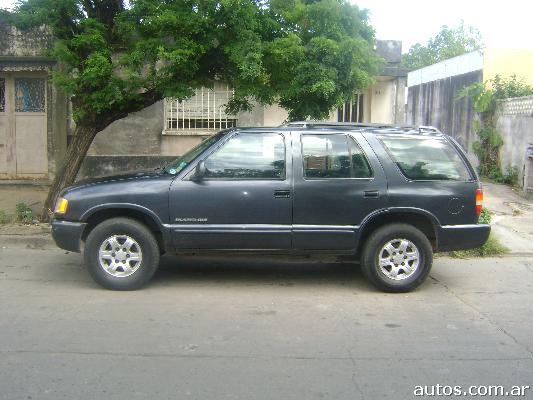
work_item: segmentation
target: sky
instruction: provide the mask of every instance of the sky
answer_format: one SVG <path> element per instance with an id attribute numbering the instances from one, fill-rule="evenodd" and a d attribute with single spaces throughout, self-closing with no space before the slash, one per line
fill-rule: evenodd
<path id="1" fill-rule="evenodd" d="M 490 0 L 405 0 L 401 1 L 389 0 L 349 0 L 353 3 L 370 11 L 371 24 L 376 30 L 377 39 L 401 40 L 404 52 L 408 51 L 409 47 L 416 43 L 426 44 L 428 40 L 439 32 L 442 25 L 457 26 L 462 19 L 466 26 L 471 26 L 476 28 L 480 31 L 485 47 L 508 48 L 522 48 L 533 49 L 533 0 L 508 0 L 504 1 Z"/>
<path id="2" fill-rule="evenodd" d="M 500 48 L 522 48 L 533 49 L 533 0 L 508 0 L 504 1 L 490 0 L 389 0 L 348 0 L 362 8 L 370 10 L 371 25 L 376 29 L 376 39 L 401 40 L 403 45 L 403 51 L 407 52 L 410 46 L 418 42 L 426 44 L 428 40 L 439 32 L 442 25 L 457 26 L 462 19 L 466 26 L 476 27 L 480 32 L 485 46 Z M 0 8 L 9 8 L 16 2 L 13 0 L 0 0 Z"/>

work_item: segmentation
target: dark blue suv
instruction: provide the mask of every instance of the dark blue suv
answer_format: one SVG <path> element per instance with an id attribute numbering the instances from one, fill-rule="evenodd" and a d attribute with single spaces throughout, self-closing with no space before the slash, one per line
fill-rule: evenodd
<path id="1" fill-rule="evenodd" d="M 381 290 L 400 292 L 412 290 L 422 283 L 431 269 L 433 252 L 473 248 L 482 245 L 489 236 L 490 226 L 477 223 L 483 196 L 479 179 L 460 146 L 451 138 L 434 129 L 377 125 L 335 124 L 301 122 L 275 128 L 236 128 L 216 133 L 163 169 L 83 181 L 65 189 L 57 202 L 52 223 L 53 237 L 60 248 L 78 252 L 83 249 L 86 265 L 93 278 L 105 288 L 124 290 L 138 289 L 148 282 L 158 267 L 160 255 L 166 252 L 182 254 L 233 253 L 311 255 L 345 255 L 359 261 L 366 277 Z"/>

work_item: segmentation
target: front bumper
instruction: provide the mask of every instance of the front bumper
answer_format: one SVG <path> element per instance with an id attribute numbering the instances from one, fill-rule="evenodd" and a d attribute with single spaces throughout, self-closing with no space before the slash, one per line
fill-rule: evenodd
<path id="1" fill-rule="evenodd" d="M 472 224 L 470 225 L 453 225 L 443 226 L 438 229 L 437 246 L 437 251 L 441 252 L 446 251 L 465 250 L 480 247 L 486 242 L 490 234 L 491 229 L 490 225 L 484 224 Z"/>
<path id="2" fill-rule="evenodd" d="M 75 222 L 53 219 L 51 222 L 51 230 L 52 236 L 57 246 L 63 249 L 74 252 L 80 252 L 81 237 L 86 224 L 86 223 Z"/>

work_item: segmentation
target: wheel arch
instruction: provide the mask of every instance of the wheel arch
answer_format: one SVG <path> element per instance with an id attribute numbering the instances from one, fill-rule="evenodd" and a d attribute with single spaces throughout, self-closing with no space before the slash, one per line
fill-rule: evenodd
<path id="1" fill-rule="evenodd" d="M 141 206 L 130 204 L 107 204 L 94 207 L 83 214 L 81 220 L 87 224 L 82 234 L 81 239 L 84 243 L 86 238 L 95 227 L 102 222 L 111 218 L 122 217 L 133 219 L 147 226 L 154 235 L 162 252 L 164 252 L 166 247 L 166 231 L 158 216 L 150 210 Z"/>
<path id="2" fill-rule="evenodd" d="M 437 218 L 432 214 L 424 210 L 416 208 L 390 208 L 390 209 L 378 211 L 366 218 L 361 225 L 360 230 L 357 248 L 357 254 L 360 254 L 362 247 L 371 233 L 382 226 L 392 223 L 402 223 L 411 225 L 423 232 L 431 243 L 433 250 L 436 250 L 438 241 L 437 228 L 440 224 Z"/>

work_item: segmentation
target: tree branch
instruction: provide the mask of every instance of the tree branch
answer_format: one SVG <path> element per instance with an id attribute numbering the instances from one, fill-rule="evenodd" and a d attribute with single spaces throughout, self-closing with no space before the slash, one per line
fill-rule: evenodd
<path id="1" fill-rule="evenodd" d="M 117 120 L 124 118 L 130 114 L 136 112 L 140 111 L 145 108 L 154 104 L 164 98 L 163 93 L 157 90 L 153 89 L 141 94 L 141 99 L 139 102 L 131 103 L 129 106 L 119 110 L 115 110 L 107 112 L 101 115 L 95 122 L 96 131 L 100 132 L 112 123 Z"/>

